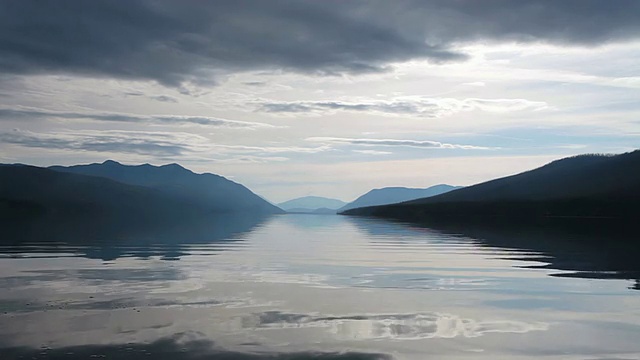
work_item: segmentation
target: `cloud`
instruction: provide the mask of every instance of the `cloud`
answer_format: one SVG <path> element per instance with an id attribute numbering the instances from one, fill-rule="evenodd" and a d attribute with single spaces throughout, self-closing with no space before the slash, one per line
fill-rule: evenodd
<path id="1" fill-rule="evenodd" d="M 156 100 L 162 102 L 178 103 L 178 101 L 176 98 L 166 95 L 158 95 L 156 96 L 150 96 L 151 99 Z"/>
<path id="2" fill-rule="evenodd" d="M 63 150 L 84 151 L 102 153 L 121 153 L 143 155 L 149 155 L 162 158 L 171 157 L 177 157 L 201 150 L 206 143 L 206 139 L 197 135 L 174 132 L 170 133 L 158 132 L 110 131 L 59 132 L 46 134 L 20 130 L 14 130 L 7 132 L 0 133 L 0 143 L 18 145 L 24 147 Z"/>
<path id="3" fill-rule="evenodd" d="M 225 163 L 225 162 L 232 163 L 253 163 L 258 164 L 256 163 L 279 162 L 285 162 L 291 160 L 287 157 L 275 156 L 270 157 L 245 155 L 243 156 L 234 157 L 232 158 L 219 160 L 218 162 Z"/>
<path id="4" fill-rule="evenodd" d="M 120 113 L 76 112 L 61 112 L 35 108 L 15 107 L 17 108 L 0 108 L 0 121 L 5 120 L 39 120 L 54 119 L 77 120 L 87 120 L 113 122 L 146 123 L 153 124 L 196 125 L 255 130 L 265 128 L 275 128 L 277 127 L 269 124 L 254 122 L 248 122 L 231 120 L 202 116 L 159 115 L 141 115 Z"/>
<path id="5" fill-rule="evenodd" d="M 267 83 L 263 81 L 251 81 L 247 82 L 243 82 L 244 85 L 249 86 L 261 87 L 267 85 Z"/>
<path id="6" fill-rule="evenodd" d="M 485 87 L 487 83 L 479 81 L 477 82 L 471 82 L 460 84 L 464 86 L 481 87 Z"/>
<path id="7" fill-rule="evenodd" d="M 255 146 L 233 145 L 216 145 L 217 147 L 233 151 L 234 152 L 252 152 L 268 154 L 281 153 L 302 153 L 313 154 L 331 150 L 333 149 L 330 146 L 326 145 L 314 147 L 285 146 Z"/>
<path id="8" fill-rule="evenodd" d="M 381 115 L 404 116 L 408 115 L 431 118 L 439 118 L 460 112 L 478 110 L 498 113 L 529 110 L 534 111 L 544 110 L 550 108 L 546 102 L 521 99 L 489 99 L 469 98 L 465 99 L 445 98 L 404 97 L 388 101 L 373 100 L 363 101 L 324 101 L 302 102 L 263 102 L 258 105 L 258 110 L 273 113 L 307 114 L 314 115 L 325 113 L 334 113 L 339 111 L 362 112 Z"/>
<path id="9" fill-rule="evenodd" d="M 42 133 L 15 129 L 11 131 L 0 132 L 0 144 L 7 144 L 30 148 L 39 148 L 52 150 L 81 151 L 100 153 L 114 153 L 144 155 L 154 158 L 182 158 L 192 160 L 204 160 L 226 162 L 256 163 L 261 162 L 280 162 L 290 160 L 286 157 L 273 155 L 291 153 L 313 154 L 333 149 L 328 145 L 309 147 L 287 146 L 252 146 L 215 144 L 208 138 L 191 133 L 179 132 L 121 131 L 116 130 L 110 131 L 85 130 L 81 131 L 61 131 L 53 133 Z"/>
<path id="10" fill-rule="evenodd" d="M 351 74 L 386 71 L 390 64 L 415 60 L 429 60 L 435 63 L 464 60 L 467 56 L 456 50 L 457 45 L 476 41 L 545 42 L 566 45 L 592 45 L 639 38 L 640 34 L 640 2 L 633 0 L 602 1 L 598 0 L 547 1 L 543 0 L 443 1 L 400 0 L 396 1 L 333 1 L 329 3 L 314 1 L 252 1 L 178 2 L 166 0 L 138 0 L 122 1 L 100 0 L 62 0 L 50 3 L 33 0 L 0 0 L 0 74 L 70 73 L 88 76 L 151 80 L 176 88 L 187 82 L 214 85 L 222 74 L 258 70 L 281 70 L 320 75 Z"/>
<path id="11" fill-rule="evenodd" d="M 388 146 L 392 147 L 395 146 L 421 148 L 450 149 L 464 149 L 471 150 L 469 149 L 485 150 L 490 148 L 470 145 L 451 144 L 425 140 L 421 141 L 415 140 L 376 139 L 359 139 L 347 138 L 325 137 L 313 137 L 305 139 L 308 141 L 334 144 L 365 146 Z"/>
<path id="12" fill-rule="evenodd" d="M 391 152 L 383 151 L 371 150 L 353 150 L 353 152 L 362 154 L 371 155 L 389 155 L 393 153 Z"/>

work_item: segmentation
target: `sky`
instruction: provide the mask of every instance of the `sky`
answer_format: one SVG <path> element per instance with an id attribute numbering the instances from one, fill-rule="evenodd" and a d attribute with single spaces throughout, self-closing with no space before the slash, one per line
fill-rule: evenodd
<path id="1" fill-rule="evenodd" d="M 426 187 L 437 184 L 468 185 L 534 168 L 558 158 L 585 153 L 620 153 L 640 148 L 640 0 L 562 0 L 323 1 L 67 0 L 0 0 L 0 162 L 43 166 L 101 162 L 110 158 L 126 164 L 157 164 L 178 163 L 194 171 L 216 173 L 243 184 L 274 203 L 309 194 L 350 201 L 373 188 L 389 186 Z"/>

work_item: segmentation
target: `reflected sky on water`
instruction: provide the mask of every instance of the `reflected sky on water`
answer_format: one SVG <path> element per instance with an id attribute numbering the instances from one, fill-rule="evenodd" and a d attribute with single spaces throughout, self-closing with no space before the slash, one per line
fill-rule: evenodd
<path id="1" fill-rule="evenodd" d="M 4 360 L 23 357 L 72 359 L 101 356 L 127 359 L 146 354 L 163 359 L 464 359 L 468 358 L 631 359 L 640 357 L 640 294 L 638 286 L 637 241 L 633 235 L 551 227 L 426 226 L 340 216 L 299 214 L 255 219 L 221 218 L 184 224 L 162 224 L 152 230 L 106 224 L 11 226 L 0 247 L 0 345 Z"/>

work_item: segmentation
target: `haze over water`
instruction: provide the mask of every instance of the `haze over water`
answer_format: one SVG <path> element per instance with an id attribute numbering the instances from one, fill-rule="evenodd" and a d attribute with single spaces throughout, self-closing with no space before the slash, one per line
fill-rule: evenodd
<path id="1" fill-rule="evenodd" d="M 86 229 L 42 226 L 30 228 L 30 233 L 8 232 L 0 249 L 0 358 L 86 358 L 90 356 L 124 359 L 150 354 L 150 358 L 227 359 L 377 359 L 468 359 L 631 359 L 640 357 L 640 285 L 640 267 L 633 259 L 637 249 L 617 247 L 601 235 L 555 229 L 431 228 L 379 220 L 340 216 L 291 214 L 239 221 L 226 219 L 211 223 L 158 229 L 152 232 L 86 225 Z M 24 241 L 19 245 L 12 244 L 12 239 Z"/>

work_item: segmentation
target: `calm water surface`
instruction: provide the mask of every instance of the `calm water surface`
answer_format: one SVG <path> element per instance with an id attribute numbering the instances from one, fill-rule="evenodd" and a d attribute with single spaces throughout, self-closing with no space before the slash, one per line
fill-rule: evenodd
<path id="1" fill-rule="evenodd" d="M 637 247 L 614 245 L 637 242 L 637 238 L 608 239 L 598 235 L 549 229 L 432 228 L 368 219 L 318 215 L 285 215 L 262 219 L 222 219 L 206 224 L 186 224 L 148 231 L 101 227 L 93 224 L 75 226 L 43 224 L 5 233 L 0 248 L 0 359 L 154 358 L 167 359 L 535 359 L 640 359 L 640 270 Z"/>

